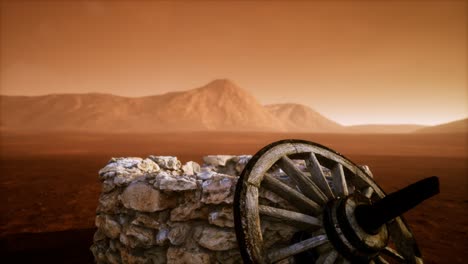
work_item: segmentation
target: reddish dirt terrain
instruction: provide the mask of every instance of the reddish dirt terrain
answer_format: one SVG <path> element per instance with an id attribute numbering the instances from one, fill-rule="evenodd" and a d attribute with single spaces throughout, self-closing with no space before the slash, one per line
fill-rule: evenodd
<path id="1" fill-rule="evenodd" d="M 1 160 L 0 195 L 3 202 L 0 212 L 0 245 L 8 260 L 16 262 L 29 261 L 53 263 L 82 263 L 93 262 L 89 250 L 92 240 L 95 211 L 100 190 L 97 172 L 112 156 L 176 155 L 183 161 L 194 160 L 200 162 L 204 154 L 253 154 L 262 147 L 276 140 L 288 138 L 298 138 L 314 141 L 339 151 L 357 163 L 369 165 L 375 176 L 376 182 L 387 192 L 392 192 L 425 177 L 436 175 L 440 177 L 441 193 L 420 205 L 405 215 L 417 239 L 426 263 L 465 263 L 464 254 L 468 249 L 468 134 L 348 135 L 247 133 L 200 133 L 132 134 L 86 134 L 60 133 L 50 134 L 12 133 L 3 131 L 0 142 Z"/>

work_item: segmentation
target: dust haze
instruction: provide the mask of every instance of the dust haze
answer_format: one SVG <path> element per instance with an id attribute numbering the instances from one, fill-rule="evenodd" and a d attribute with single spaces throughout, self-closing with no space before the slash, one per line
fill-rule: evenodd
<path id="1" fill-rule="evenodd" d="M 201 1 L 197 4 L 190 1 L 87 2 L 75 1 L 1 1 L 0 60 L 0 196 L 4 202 L 0 210 L 0 244 L 8 259 L 15 263 L 19 259 L 52 263 L 84 263 L 93 261 L 90 250 L 100 187 L 97 173 L 111 157 L 161 155 L 177 156 L 184 162 L 190 160 L 201 162 L 202 156 L 210 154 L 252 154 L 273 141 L 290 138 L 309 140 L 329 147 L 345 155 L 356 163 L 368 165 L 384 191 L 390 193 L 423 178 L 435 175 L 440 177 L 442 192 L 405 215 L 420 247 L 425 263 L 464 263 L 468 232 L 468 164 L 467 5 L 466 1 L 356 1 L 350 2 L 326 1 Z"/>

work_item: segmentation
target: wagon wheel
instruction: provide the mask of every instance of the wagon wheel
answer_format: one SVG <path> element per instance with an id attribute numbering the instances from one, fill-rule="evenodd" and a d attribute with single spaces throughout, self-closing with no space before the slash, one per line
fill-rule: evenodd
<path id="1" fill-rule="evenodd" d="M 400 215 L 405 211 L 438 192 L 438 181 L 436 177 L 429 178 L 388 196 L 383 191 L 370 176 L 370 171 L 358 166 L 340 154 L 323 146 L 303 140 L 283 140 L 268 145 L 253 156 L 241 174 L 236 190 L 234 202 L 234 215 L 236 234 L 244 263 L 303 263 L 422 263 L 421 255 L 410 229 Z M 264 240 L 265 222 L 277 221 L 282 225 L 292 226 L 295 235 L 285 244 L 271 244 L 269 237 Z M 269 196 L 280 199 L 264 199 Z"/>

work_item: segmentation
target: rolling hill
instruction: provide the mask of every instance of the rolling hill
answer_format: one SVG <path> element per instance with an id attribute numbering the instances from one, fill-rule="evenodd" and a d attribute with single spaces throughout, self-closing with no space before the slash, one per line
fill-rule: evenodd
<path id="1" fill-rule="evenodd" d="M 286 127 L 251 95 L 227 79 L 220 79 L 211 82 L 204 86 L 192 90 L 135 98 L 124 97 L 107 94 L 56 94 L 40 96 L 0 96 L 1 124 L 1 130 L 56 131 L 89 131 L 112 132 L 143 132 L 217 130 L 234 131 L 286 131 Z"/>
<path id="2" fill-rule="evenodd" d="M 131 98 L 105 94 L 59 94 L 27 97 L 23 96 L 1 96 L 0 101 L 2 128 L 16 130 L 49 130 L 121 132 L 139 132 L 196 130 L 277 131 L 285 131 L 285 127 L 251 95 L 228 80 L 214 80 L 204 86 L 192 90 L 145 97 Z"/>
<path id="3" fill-rule="evenodd" d="M 406 124 L 398 125 L 388 125 L 376 124 L 374 125 L 355 125 L 346 127 L 346 131 L 349 133 L 358 133 L 365 134 L 369 133 L 388 134 L 401 134 L 414 132 L 418 130 L 419 129 L 424 128 L 427 126 L 419 125 Z"/>
<path id="4" fill-rule="evenodd" d="M 434 126 L 423 128 L 416 131 L 414 132 L 421 133 L 440 133 L 438 134 L 447 133 L 468 133 L 468 118 L 467 118 L 455 121 Z"/>
<path id="5" fill-rule="evenodd" d="M 228 79 L 217 79 L 201 87 L 190 90 L 135 98 L 96 93 L 84 94 L 55 94 L 39 96 L 0 96 L 0 131 L 74 131 L 97 132 L 155 132 L 200 131 L 259 131 L 282 132 L 343 133 L 360 133 L 364 134 L 377 133 L 408 133 L 416 131 L 423 133 L 440 133 L 467 132 L 468 119 L 432 127 L 426 127 L 415 125 L 377 125 L 343 126 L 329 119 L 307 106 L 289 103 L 285 104 L 275 104 L 263 106 L 255 97 Z"/>
<path id="6" fill-rule="evenodd" d="M 281 123 L 287 127 L 289 131 L 300 132 L 308 132 L 312 131 L 317 132 L 331 132 L 338 133 L 344 131 L 344 127 L 341 125 L 323 116 L 319 113 L 308 107 L 303 105 L 290 103 L 288 104 L 274 104 L 265 106 L 269 111 L 272 114 L 279 119 Z"/>

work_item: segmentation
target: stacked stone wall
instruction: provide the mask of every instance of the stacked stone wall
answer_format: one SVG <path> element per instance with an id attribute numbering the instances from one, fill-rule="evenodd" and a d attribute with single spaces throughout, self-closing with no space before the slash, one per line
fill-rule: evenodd
<path id="1" fill-rule="evenodd" d="M 113 158 L 99 173 L 99 177 L 102 182 L 102 191 L 99 201 L 95 222 L 97 229 L 91 249 L 97 263 L 242 263 L 235 235 L 233 217 L 233 203 L 236 184 L 239 175 L 251 156 L 224 156 L 205 156 L 203 166 L 191 161 L 182 165 L 176 157 L 164 156 L 150 156 L 146 158 Z M 289 241 L 294 231 L 289 226 L 276 222 L 265 221 L 262 225 L 266 244 L 271 244 Z M 260 195 L 272 202 L 280 202 L 281 198 L 271 193 L 264 193 Z"/>

